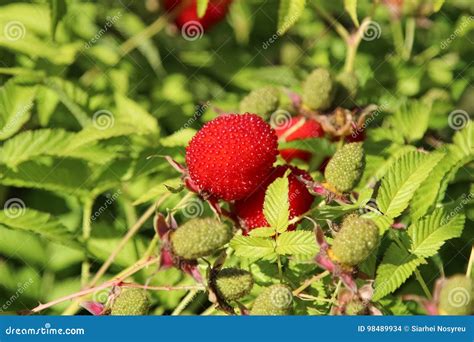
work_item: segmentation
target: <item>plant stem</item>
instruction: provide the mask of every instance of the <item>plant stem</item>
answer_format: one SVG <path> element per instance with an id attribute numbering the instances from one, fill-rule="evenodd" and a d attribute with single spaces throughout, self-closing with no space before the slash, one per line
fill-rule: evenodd
<path id="1" fill-rule="evenodd" d="M 192 285 L 170 286 L 151 286 L 139 284 L 131 283 L 127 283 L 120 285 L 123 287 L 134 288 L 138 288 L 146 290 L 157 291 L 170 291 L 189 290 L 204 291 L 207 289 L 202 285 Z"/>
<path id="2" fill-rule="evenodd" d="M 277 260 L 278 270 L 280 282 L 283 282 L 283 273 L 282 268 L 281 257 L 282 256 L 278 255 Z"/>
<path id="3" fill-rule="evenodd" d="M 199 291 L 195 289 L 188 292 L 188 293 L 181 301 L 172 313 L 171 315 L 174 316 L 180 315 L 185 308 L 189 305 Z"/>
<path id="4" fill-rule="evenodd" d="M 336 32 L 340 35 L 343 40 L 348 41 L 350 37 L 349 33 L 343 25 L 334 18 L 331 14 L 326 11 L 321 7 L 316 7 L 316 12 L 325 20 L 331 24 Z"/>
<path id="5" fill-rule="evenodd" d="M 76 299 L 76 301 L 66 309 L 63 313 L 63 315 L 70 315 L 75 313 L 77 309 L 76 306 L 77 299 L 85 296 L 89 294 L 105 288 L 113 286 L 122 282 L 123 280 L 137 272 L 146 267 L 157 262 L 159 260 L 159 256 L 145 261 L 141 260 L 128 268 L 128 269 L 123 271 L 123 272 L 112 279 L 96 287 L 84 289 L 80 291 L 57 299 L 47 303 L 39 305 L 31 310 L 32 313 L 36 313 L 46 309 L 55 305 L 72 299 Z"/>
<path id="6" fill-rule="evenodd" d="M 91 235 L 91 221 L 92 211 L 94 200 L 93 196 L 92 198 L 87 198 L 84 202 L 83 208 L 82 229 L 82 236 L 85 247 L 86 245 L 84 256 L 84 261 L 82 262 L 81 277 L 81 281 L 82 287 L 86 285 L 89 279 L 90 275 L 90 264 L 87 251 L 88 250 L 87 245 Z"/>
<path id="7" fill-rule="evenodd" d="M 337 295 L 342 284 L 342 282 L 343 281 L 339 280 L 336 286 L 336 288 L 331 297 L 331 301 L 332 303 L 329 310 L 331 312 L 333 308 L 335 301 Z"/>
<path id="8" fill-rule="evenodd" d="M 213 303 L 211 306 L 209 306 L 206 310 L 201 313 L 201 316 L 208 316 L 215 312 L 216 311 L 216 307 Z"/>
<path id="9" fill-rule="evenodd" d="M 347 46 L 346 61 L 345 59 L 344 70 L 346 72 L 353 72 L 354 68 L 355 60 L 357 53 L 358 48 L 364 35 L 364 33 L 367 27 L 371 22 L 371 18 L 366 16 L 357 30 L 357 31 L 352 34 L 345 41 Z"/>
<path id="10" fill-rule="evenodd" d="M 466 277 L 471 278 L 472 276 L 472 269 L 474 261 L 474 244 L 471 249 L 471 252 L 466 272 Z"/>
<path id="11" fill-rule="evenodd" d="M 407 20 L 405 30 L 405 39 L 403 53 L 402 57 L 404 60 L 408 60 L 410 58 L 414 41 L 415 32 L 416 26 L 415 18 L 411 17 L 410 16 Z"/>
<path id="12" fill-rule="evenodd" d="M 128 230 L 126 234 L 119 243 L 109 256 L 105 263 L 101 266 L 89 285 L 90 286 L 94 286 L 97 282 L 105 273 L 120 252 L 125 246 L 128 241 L 133 237 L 147 220 L 154 214 L 155 210 L 169 195 L 165 195 L 155 204 L 151 205 L 133 226 Z"/>
<path id="13" fill-rule="evenodd" d="M 430 301 L 432 298 L 432 297 L 431 293 L 422 276 L 418 269 L 415 269 L 415 275 L 425 294 Z"/>
<path id="14" fill-rule="evenodd" d="M 300 287 L 293 291 L 293 295 L 296 296 L 297 296 L 313 283 L 318 281 L 324 278 L 330 274 L 330 272 L 328 271 L 324 271 L 324 272 L 314 276 L 313 277 L 306 280 Z"/>

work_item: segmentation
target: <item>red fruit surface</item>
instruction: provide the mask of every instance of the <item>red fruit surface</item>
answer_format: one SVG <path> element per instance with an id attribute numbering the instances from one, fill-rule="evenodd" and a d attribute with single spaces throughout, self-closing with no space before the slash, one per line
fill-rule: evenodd
<path id="1" fill-rule="evenodd" d="M 268 178 L 278 154 L 277 146 L 277 137 L 273 129 L 258 115 L 246 113 L 247 114 L 225 114 L 217 117 L 203 126 L 191 140 L 186 150 L 186 161 L 190 177 L 199 190 L 223 200 L 229 201 L 241 199 L 248 196 Z"/>
<path id="2" fill-rule="evenodd" d="M 311 176 L 305 171 L 292 166 L 284 166 L 275 167 L 267 180 L 252 193 L 249 197 L 235 202 L 234 208 L 245 233 L 254 228 L 261 227 L 268 227 L 269 225 L 263 214 L 263 207 L 266 188 L 277 178 L 283 176 L 287 169 L 291 169 L 289 176 L 289 188 L 290 220 L 295 217 L 303 214 L 311 208 L 314 198 L 309 192 L 306 187 L 297 177 L 301 177 L 312 182 Z M 296 226 L 292 225 L 288 230 L 294 230 Z"/>
<path id="3" fill-rule="evenodd" d="M 302 116 L 293 117 L 288 124 L 275 128 L 276 133 L 279 138 L 284 137 L 284 141 L 291 141 L 322 137 L 324 136 L 324 131 L 321 125 L 315 120 L 306 118 Z M 312 156 L 311 152 L 305 151 L 304 150 L 291 148 L 292 149 L 284 149 L 279 151 L 285 161 L 289 162 L 294 159 L 299 159 L 308 162 Z M 296 125 L 302 125 L 298 128 L 292 128 Z M 291 131 L 290 135 L 286 132 Z M 288 134 L 288 136 L 284 135 Z"/>
<path id="4" fill-rule="evenodd" d="M 175 19 L 175 23 L 180 30 L 188 22 L 195 21 L 202 25 L 203 29 L 206 30 L 215 25 L 225 17 L 231 4 L 232 0 L 210 0 L 206 11 L 203 17 L 199 18 L 197 14 L 197 0 L 164 0 L 164 6 L 167 11 L 171 11 L 181 4 L 186 3 L 177 15 Z"/>

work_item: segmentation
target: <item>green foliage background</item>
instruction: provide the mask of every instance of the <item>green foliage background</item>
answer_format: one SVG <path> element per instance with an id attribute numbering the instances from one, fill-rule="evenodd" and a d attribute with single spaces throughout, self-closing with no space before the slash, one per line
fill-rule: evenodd
<path id="1" fill-rule="evenodd" d="M 358 188 L 364 205 L 374 200 L 381 212 L 373 217 L 386 234 L 377 256 L 365 265 L 365 272 L 375 277 L 376 297 L 388 314 L 421 313 L 419 306 L 401 303 L 400 294 L 413 293 L 423 295 L 423 290 L 413 273 L 416 267 L 431 289 L 440 274 L 465 273 L 473 239 L 473 162 L 474 130 L 469 118 L 474 108 L 473 68 L 474 42 L 473 2 L 466 0 L 445 1 L 440 10 L 416 11 L 415 1 L 408 1 L 399 21 L 392 18 L 387 6 L 366 1 L 303 1 L 239 0 L 233 5 L 227 19 L 197 39 L 186 39 L 171 23 L 167 23 L 154 1 L 64 1 L 0 2 L 0 197 L 5 209 L 0 214 L 0 311 L 9 313 L 27 309 L 77 291 L 98 270 L 139 217 L 159 199 L 159 211 L 174 210 L 179 223 L 198 213 L 203 216 L 213 215 L 207 205 L 183 192 L 173 193 L 166 188 L 180 188 L 179 175 L 161 155 L 168 155 L 179 162 L 184 162 L 184 148 L 197 129 L 222 111 L 237 112 L 241 99 L 252 89 L 274 84 L 300 92 L 302 80 L 318 65 L 336 72 L 343 70 L 347 52 L 345 43 L 323 17 L 320 10 L 331 14 L 349 30 L 369 16 L 377 26 L 376 38 L 361 41 L 353 68 L 361 83 L 356 103 L 362 106 L 376 104 L 380 108 L 367 124 L 367 167 Z M 289 235 L 276 254 L 296 256 L 287 263 L 288 277 L 295 286 L 316 272 L 316 266 L 298 262 L 298 258 L 315 252 L 311 234 L 303 230 L 295 243 Z M 124 247 L 100 282 L 105 281 L 142 258 L 154 234 L 152 219 L 147 219 L 138 233 Z M 265 237 L 253 237 L 252 256 L 238 248 L 239 240 L 232 241 L 238 255 L 267 259 L 251 266 L 259 286 L 273 282 L 277 272 L 272 255 L 259 254 L 255 246 L 268 247 Z M 156 274 L 152 266 L 136 274 L 134 280 L 156 286 L 193 284 L 192 279 L 173 268 Z M 187 292 L 152 292 L 153 314 L 170 314 Z M 346 206 L 323 206 L 314 211 L 314 218 L 321 223 L 362 207 L 360 201 Z M 327 302 L 315 300 L 310 306 L 298 305 L 299 314 L 328 314 Z M 205 294 L 199 294 L 185 311 L 197 315 L 209 307 Z M 314 297 L 329 299 L 327 282 L 319 281 L 310 287 Z M 464 127 L 453 127 L 451 120 L 454 111 L 468 114 Z M 388 228 L 399 215 L 408 227 L 406 235 Z M 60 314 L 71 304 L 65 301 L 48 309 L 45 313 Z M 253 260 L 230 258 L 227 263 L 250 267 Z M 367 186 L 382 180 L 376 199 Z M 160 29 L 149 38 L 141 35 L 146 26 Z M 92 299 L 101 300 L 108 295 L 105 290 L 94 293 Z M 316 155 L 323 147 L 315 141 Z M 312 170 L 315 178 L 323 178 L 317 170 Z M 325 147 L 331 154 L 335 146 Z M 428 154 L 415 151 L 424 148 Z"/>

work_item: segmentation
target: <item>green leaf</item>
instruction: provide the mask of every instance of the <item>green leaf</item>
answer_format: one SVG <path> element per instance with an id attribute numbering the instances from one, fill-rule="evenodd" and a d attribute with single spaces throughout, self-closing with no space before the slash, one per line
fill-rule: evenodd
<path id="1" fill-rule="evenodd" d="M 205 14 L 208 6 L 209 0 L 197 0 L 197 14 L 199 18 L 202 18 Z"/>
<path id="2" fill-rule="evenodd" d="M 409 278 L 419 265 L 425 263 L 425 259 L 410 254 L 405 250 L 401 248 L 396 244 L 392 243 L 387 250 L 381 263 L 377 270 L 377 274 L 374 285 L 375 289 L 373 300 L 376 301 L 395 291 L 397 289 Z"/>
<path id="3" fill-rule="evenodd" d="M 431 214 L 412 224 L 408 229 L 408 233 L 412 241 L 411 250 L 412 253 L 420 257 L 428 258 L 436 254 L 440 248 L 447 240 L 461 236 L 465 221 L 465 216 L 461 214 L 456 214 L 455 209 L 448 211 L 443 208 L 438 208 Z"/>
<path id="4" fill-rule="evenodd" d="M 77 160 L 56 160 L 35 161 L 28 161 L 18 165 L 16 169 L 10 169 L 6 167 L 0 167 L 0 184 L 18 187 L 35 188 L 49 190 L 61 194 L 65 193 L 79 196 L 88 194 L 87 186 L 92 174 L 91 170 L 84 162 Z"/>
<path id="5" fill-rule="evenodd" d="M 312 256 L 316 254 L 318 249 L 317 248 L 316 239 L 314 233 L 309 231 L 293 231 L 289 232 L 284 232 L 278 236 L 276 243 L 276 253 L 280 255 L 305 255 Z"/>
<path id="6" fill-rule="evenodd" d="M 272 239 L 257 237 L 247 236 L 249 237 L 241 236 L 236 236 L 231 240 L 230 245 L 235 251 L 236 255 L 248 258 L 263 259 L 273 259 L 275 256 L 275 244 Z"/>
<path id="7" fill-rule="evenodd" d="M 347 11 L 355 25 L 358 27 L 359 25 L 359 21 L 357 15 L 357 0 L 344 0 L 344 7 L 346 11 Z"/>
<path id="8" fill-rule="evenodd" d="M 398 159 L 383 179 L 381 185 L 376 201 L 378 206 L 382 213 L 391 218 L 398 217 L 402 212 L 408 206 L 409 202 L 417 189 L 420 185 L 428 176 L 437 163 L 443 158 L 444 154 L 439 153 L 427 154 L 420 152 L 409 152 Z"/>
<path id="9" fill-rule="evenodd" d="M 133 125 L 137 130 L 139 132 L 143 134 L 149 134 L 151 133 L 156 134 L 159 132 L 159 128 L 157 124 L 157 120 L 149 113 L 138 103 L 118 93 L 115 95 L 116 107 L 116 111 L 112 113 L 115 118 L 115 121 L 121 122 L 121 123 Z"/>
<path id="10" fill-rule="evenodd" d="M 66 13 L 67 11 L 67 5 L 65 0 L 50 0 L 51 28 L 51 35 L 54 42 L 55 40 L 57 26 L 59 22 Z"/>
<path id="11" fill-rule="evenodd" d="M 4 86 L 0 88 L 0 140 L 5 140 L 17 132 L 30 118 L 30 112 L 33 106 L 33 102 L 36 92 L 35 88 L 16 85 L 11 79 Z"/>
<path id="12" fill-rule="evenodd" d="M 2 211 L 0 211 L 0 226 L 11 229 L 27 231 L 38 234 L 42 237 L 60 244 L 76 248 L 80 248 L 80 245 L 71 233 L 67 229 L 65 226 L 55 219 L 49 214 L 41 212 L 25 207 L 23 202 L 18 199 L 15 199 L 19 202 L 10 202 L 10 206 L 6 205 L 6 208 Z"/>
<path id="13" fill-rule="evenodd" d="M 410 216 L 412 220 L 417 220 L 426 214 L 435 204 L 443 199 L 448 185 L 451 180 L 453 175 L 464 165 L 474 159 L 474 154 L 467 155 L 456 145 L 448 145 L 446 148 L 446 154 L 441 160 L 433 169 L 428 178 L 427 177 L 416 191 L 410 204 Z"/>
<path id="14" fill-rule="evenodd" d="M 276 233 L 275 229 L 268 227 L 262 227 L 260 228 L 255 228 L 251 230 L 250 229 L 249 235 L 253 237 L 271 237 L 275 235 Z"/>
<path id="15" fill-rule="evenodd" d="M 412 142 L 416 141 L 422 138 L 428 127 L 428 124 L 431 112 L 431 103 L 427 103 L 426 101 L 420 101 L 412 100 L 402 104 L 400 108 L 390 117 L 388 118 L 387 123 L 392 127 L 391 131 L 395 132 L 405 138 L 407 141 Z"/>
<path id="16" fill-rule="evenodd" d="M 289 223 L 289 201 L 288 197 L 289 191 L 289 184 L 287 175 L 276 179 L 266 190 L 263 211 L 265 217 L 270 226 L 278 232 L 285 231 Z"/>
<path id="17" fill-rule="evenodd" d="M 278 15 L 278 29 L 277 34 L 282 35 L 290 29 L 296 22 L 302 14 L 305 7 L 306 1 L 304 0 L 280 0 L 279 10 Z"/>

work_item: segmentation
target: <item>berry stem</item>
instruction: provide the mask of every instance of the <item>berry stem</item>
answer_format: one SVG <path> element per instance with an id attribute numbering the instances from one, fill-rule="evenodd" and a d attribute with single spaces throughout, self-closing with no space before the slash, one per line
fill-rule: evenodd
<path id="1" fill-rule="evenodd" d="M 78 299 L 85 296 L 89 294 L 108 287 L 114 286 L 122 282 L 123 280 L 139 271 L 144 268 L 150 265 L 155 264 L 159 261 L 159 257 L 155 257 L 147 260 L 140 260 L 136 263 L 112 279 L 96 287 L 87 288 L 75 293 L 65 296 L 44 304 L 39 305 L 31 310 L 31 313 L 36 313 L 46 309 L 60 303 L 73 299 Z M 62 315 L 73 315 L 77 310 L 76 305 L 72 305 L 64 311 Z M 75 301 L 73 304 L 77 303 Z"/>
<path id="2" fill-rule="evenodd" d="M 432 295 L 427 285 L 418 269 L 415 269 L 415 276 L 417 280 L 422 288 L 427 298 L 430 300 L 432 299 Z"/>
<path id="3" fill-rule="evenodd" d="M 314 276 L 313 277 L 306 280 L 300 287 L 293 291 L 293 295 L 297 296 L 313 283 L 318 281 L 324 278 L 330 274 L 330 272 L 328 271 L 324 271 L 324 272 Z"/>
<path id="4" fill-rule="evenodd" d="M 184 310 L 192 301 L 199 291 L 195 289 L 188 292 L 188 293 L 181 301 L 172 313 L 171 315 L 174 316 L 180 315 Z M 201 290 L 202 291 L 205 289 Z"/>

